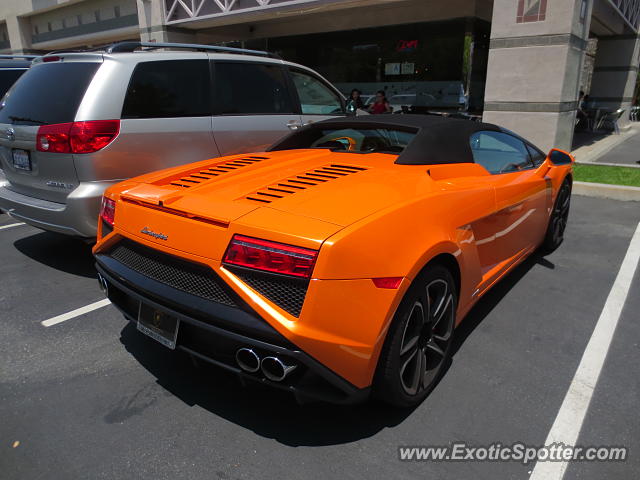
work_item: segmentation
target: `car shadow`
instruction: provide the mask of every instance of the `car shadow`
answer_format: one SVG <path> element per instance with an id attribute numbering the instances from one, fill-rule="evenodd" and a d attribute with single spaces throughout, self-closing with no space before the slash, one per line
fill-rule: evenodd
<path id="1" fill-rule="evenodd" d="M 540 265 L 546 268 L 555 269 L 555 265 L 541 254 L 536 251 L 526 259 L 506 276 L 493 286 L 473 307 L 455 330 L 454 339 L 452 345 L 452 358 L 456 354 L 465 341 L 490 313 L 502 300 L 509 292 L 535 265 Z"/>
<path id="2" fill-rule="evenodd" d="M 320 403 L 298 404 L 290 393 L 249 382 L 244 387 L 235 374 L 193 359 L 180 351 L 173 352 L 138 332 L 134 324 L 128 323 L 121 332 L 121 342 L 129 353 L 157 379 L 158 384 L 189 406 L 198 406 L 222 418 L 248 429 L 265 438 L 270 438 L 289 446 L 317 446 L 343 444 L 372 436 L 382 429 L 399 425 L 413 410 L 395 409 L 375 401 L 353 406 L 345 406 Z"/>
<path id="3" fill-rule="evenodd" d="M 189 406 L 198 406 L 220 417 L 248 429 L 261 436 L 272 439 L 289 446 L 316 446 L 344 444 L 372 436 L 385 428 L 397 426 L 413 413 L 414 409 L 397 409 L 373 400 L 359 405 L 344 406 L 321 403 L 299 405 L 290 393 L 251 383 L 243 386 L 236 375 L 200 361 L 193 360 L 186 354 L 171 351 L 138 332 L 133 323 L 128 323 L 121 332 L 121 342 L 129 353 L 157 379 L 158 384 Z M 515 269 L 480 300 L 456 330 L 453 346 L 453 356 L 475 329 L 523 276 L 537 263 L 549 268 L 554 268 L 553 264 L 539 255 L 532 255 Z M 445 368 L 445 374 L 450 366 L 450 362 Z"/>
<path id="4" fill-rule="evenodd" d="M 60 271 L 89 278 L 97 278 L 97 273 L 94 266 L 94 260 L 91 251 L 92 246 L 80 239 L 49 232 L 43 232 L 20 238 L 14 242 L 15 248 L 26 256 L 42 264 Z"/>

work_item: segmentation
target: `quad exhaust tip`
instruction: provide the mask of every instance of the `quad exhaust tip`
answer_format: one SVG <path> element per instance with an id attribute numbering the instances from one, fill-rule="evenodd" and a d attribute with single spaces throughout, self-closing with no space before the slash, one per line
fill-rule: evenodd
<path id="1" fill-rule="evenodd" d="M 240 367 L 243 370 L 250 373 L 256 373 L 260 368 L 261 362 L 259 357 L 252 349 L 248 348 L 240 348 L 236 353 L 235 357 L 237 363 Z"/>
<path id="2" fill-rule="evenodd" d="M 270 356 L 271 357 L 265 357 L 261 362 L 261 369 L 266 378 L 272 381 L 279 382 L 285 379 L 297 366 L 293 364 L 288 364 L 284 362 L 279 358 Z"/>
<path id="3" fill-rule="evenodd" d="M 101 291 L 106 295 L 108 295 L 108 284 L 105 278 L 100 274 L 98 274 L 98 280 Z"/>

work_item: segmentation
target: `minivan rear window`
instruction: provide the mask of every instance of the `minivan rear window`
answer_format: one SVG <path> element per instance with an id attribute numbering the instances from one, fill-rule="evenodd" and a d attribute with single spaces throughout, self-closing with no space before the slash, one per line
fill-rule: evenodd
<path id="1" fill-rule="evenodd" d="M 7 94 L 0 105 L 0 123 L 32 125 L 40 125 L 73 122 L 78 108 L 88 86 L 101 63 L 91 62 L 62 62 L 60 63 L 46 63 L 35 65 L 28 70 L 14 85 Z"/>
<path id="2" fill-rule="evenodd" d="M 170 60 L 162 61 L 143 62 L 137 65 L 133 73 L 124 102 L 122 113 L 122 119 L 161 118 L 188 117 L 208 116 L 211 114 L 210 97 L 210 86 L 209 64 L 208 60 Z"/>

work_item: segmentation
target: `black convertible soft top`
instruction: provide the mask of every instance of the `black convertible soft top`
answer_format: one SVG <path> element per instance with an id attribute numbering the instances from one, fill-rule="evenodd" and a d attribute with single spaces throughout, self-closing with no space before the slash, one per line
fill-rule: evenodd
<path id="1" fill-rule="evenodd" d="M 269 151 L 299 148 L 300 140 L 313 130 L 332 128 L 338 129 L 349 128 L 384 128 L 404 130 L 417 134 L 395 161 L 396 164 L 417 165 L 423 165 L 457 163 L 474 163 L 470 142 L 470 136 L 474 133 L 480 131 L 504 131 L 499 127 L 492 124 L 461 119 L 456 119 L 433 115 L 403 114 L 390 114 L 386 115 L 365 115 L 353 117 L 339 117 L 322 121 L 308 125 L 287 136 L 272 146 Z"/>

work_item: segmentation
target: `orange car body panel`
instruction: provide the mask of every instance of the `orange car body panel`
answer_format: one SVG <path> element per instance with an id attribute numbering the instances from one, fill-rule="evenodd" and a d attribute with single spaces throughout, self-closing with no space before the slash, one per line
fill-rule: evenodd
<path id="1" fill-rule="evenodd" d="M 457 323 L 487 290 L 542 242 L 555 196 L 564 178 L 571 172 L 572 165 L 553 166 L 548 159 L 537 169 L 493 175 L 477 164 L 415 165 L 395 165 L 396 155 L 378 153 L 362 154 L 313 149 L 270 152 L 244 155 L 214 159 L 149 174 L 113 186 L 104 195 L 116 201 L 115 230 L 103 238 L 101 226 L 94 253 L 102 252 L 121 237 L 211 267 L 242 299 L 288 340 L 360 389 L 371 385 L 385 336 L 398 305 L 410 283 L 430 260 L 445 253 L 455 260 L 461 273 Z M 223 255 L 233 235 L 238 234 L 320 250 L 300 316 L 295 318 L 257 293 L 222 265 Z M 398 289 L 377 288 L 371 279 L 381 277 L 403 277 Z M 332 167 L 343 173 L 338 179 L 323 178 L 320 172 Z M 140 233 L 144 228 L 167 235 L 166 241 Z"/>

